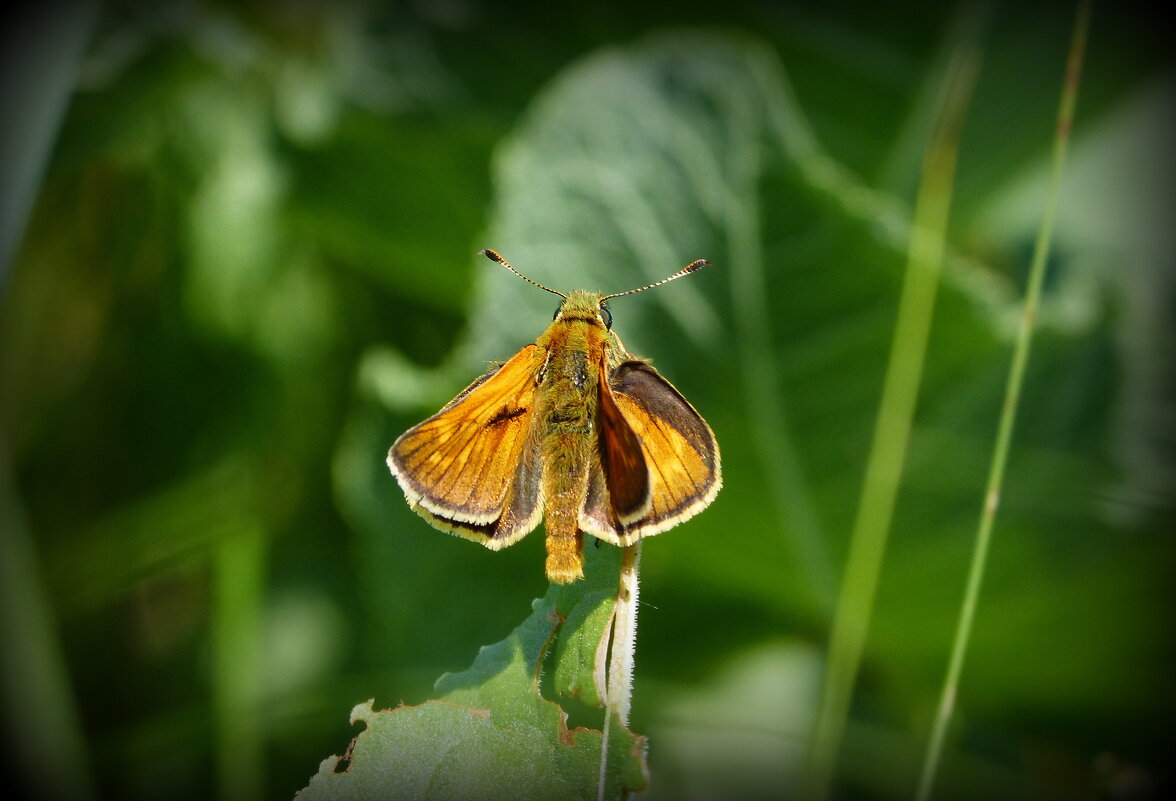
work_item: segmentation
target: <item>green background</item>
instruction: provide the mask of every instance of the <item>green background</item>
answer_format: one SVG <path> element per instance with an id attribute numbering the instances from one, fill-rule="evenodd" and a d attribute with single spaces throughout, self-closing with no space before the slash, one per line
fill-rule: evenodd
<path id="1" fill-rule="evenodd" d="M 5 773 L 57 798 L 288 798 L 355 734 L 347 713 L 369 697 L 379 708 L 424 702 L 440 674 L 469 666 L 479 646 L 503 639 L 545 591 L 541 533 L 497 554 L 434 531 L 410 511 L 383 461 L 389 443 L 484 369 L 540 334 L 555 301 L 474 254 L 492 246 L 529 277 L 557 288 L 620 291 L 658 279 L 703 256 L 715 266 L 652 292 L 612 302 L 616 331 L 684 393 L 712 425 L 722 446 L 725 487 L 709 511 L 645 543 L 632 730 L 650 737 L 651 798 L 788 798 L 816 704 L 821 662 L 887 359 L 920 163 L 948 54 L 974 38 L 984 59 L 961 146 L 945 268 L 908 463 L 837 783 L 844 798 L 909 798 L 925 746 L 964 585 L 1023 284 L 1041 212 L 1073 8 L 1066 4 L 992 4 L 979 11 L 922 3 L 641 5 L 451 3 L 63 5 L 46 38 L 5 49 L 6 184 L 22 165 L 37 176 L 4 276 L 0 376 L 4 452 Z M 1173 76 L 1160 17 L 1100 3 L 1095 12 L 1050 267 L 988 573 L 943 772 L 943 798 L 1156 798 L 1170 778 L 1172 538 L 1176 455 L 1173 227 Z M 27 98 L 60 102 L 61 119 L 38 127 Z M 13 12 L 9 43 L 38 15 Z M 5 221 L 22 219 L 6 188 Z"/>

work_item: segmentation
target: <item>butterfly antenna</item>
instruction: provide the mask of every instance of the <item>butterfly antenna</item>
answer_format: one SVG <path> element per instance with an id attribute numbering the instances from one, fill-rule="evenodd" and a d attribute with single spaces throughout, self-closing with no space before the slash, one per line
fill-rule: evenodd
<path id="1" fill-rule="evenodd" d="M 612 294 L 602 297 L 601 301 L 621 296 L 629 295 L 644 291 L 661 285 L 694 272 L 702 268 L 711 264 L 711 262 L 705 259 L 699 259 L 692 262 L 677 272 L 658 281 L 641 287 L 622 292 Z"/>
<path id="2" fill-rule="evenodd" d="M 562 297 L 567 298 L 565 294 L 537 282 L 529 278 L 518 271 L 508 262 L 495 251 L 491 249 L 484 249 L 478 252 L 496 262 L 527 282 L 539 288 Z"/>

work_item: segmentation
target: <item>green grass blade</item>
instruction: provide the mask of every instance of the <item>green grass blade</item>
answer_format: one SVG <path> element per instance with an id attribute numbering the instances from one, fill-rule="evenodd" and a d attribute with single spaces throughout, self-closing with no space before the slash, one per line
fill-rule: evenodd
<path id="1" fill-rule="evenodd" d="M 979 68 L 979 53 L 969 37 L 962 37 L 949 62 L 942 87 L 936 125 L 926 152 L 909 244 L 907 265 L 887 370 L 848 555 L 832 626 L 827 667 L 800 797 L 819 800 L 828 797 L 866 639 L 906 453 L 925 358 L 943 258 L 960 133 Z"/>
<path id="2" fill-rule="evenodd" d="M 6 778 L 29 789 L 46 798 L 68 798 L 83 801 L 96 797 L 90 756 L 74 695 L 52 604 L 43 582 L 39 556 L 16 488 L 6 443 L 0 444 L 0 640 L 4 648 L 0 660 L 0 718 L 13 739 L 6 757 L 19 769 Z"/>
<path id="3" fill-rule="evenodd" d="M 247 801 L 263 797 L 262 714 L 260 704 L 262 657 L 260 640 L 263 588 L 267 562 L 264 531 L 257 524 L 241 521 L 237 530 L 224 538 L 213 553 L 214 589 L 212 626 L 213 660 L 213 709 L 216 732 L 215 751 L 219 797 L 227 801 Z"/>
<path id="4" fill-rule="evenodd" d="M 956 630 L 949 663 L 916 794 L 918 801 L 929 799 L 937 773 L 947 729 L 951 721 L 984 573 L 1024 376 L 1032 339 L 1034 323 L 1044 278 L 1060 190 L 1061 177 L 1070 136 L 1089 24 L 1090 2 L 1085 0 L 1078 8 L 1062 92 L 1053 149 L 1050 182 L 1042 220 L 1035 246 L 1023 311 L 1008 377 L 1001 415 L 964 597 Z"/>

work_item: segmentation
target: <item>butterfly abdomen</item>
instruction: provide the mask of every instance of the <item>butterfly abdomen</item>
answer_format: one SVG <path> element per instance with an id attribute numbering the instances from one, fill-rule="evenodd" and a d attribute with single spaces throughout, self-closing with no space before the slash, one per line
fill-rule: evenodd
<path id="1" fill-rule="evenodd" d="M 568 320 L 562 325 L 554 323 L 548 343 L 548 357 L 543 374 L 547 401 L 542 411 L 543 441 L 542 456 L 547 558 L 545 571 L 552 581 L 566 583 L 582 577 L 582 537 L 578 521 L 587 495 L 590 461 L 594 452 L 598 373 L 588 362 L 588 354 L 592 352 L 592 340 L 602 335 L 603 328 L 585 320 Z"/>

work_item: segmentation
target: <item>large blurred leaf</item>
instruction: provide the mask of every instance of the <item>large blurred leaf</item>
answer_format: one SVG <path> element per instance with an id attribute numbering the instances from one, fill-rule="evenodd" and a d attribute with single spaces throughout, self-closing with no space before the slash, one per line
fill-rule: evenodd
<path id="1" fill-rule="evenodd" d="M 865 412 L 873 400 L 879 351 L 891 321 L 876 301 L 895 280 L 892 270 L 903 223 L 901 204 L 874 194 L 823 153 L 790 94 L 785 75 L 768 49 L 751 39 L 683 31 L 656 37 L 634 48 L 605 50 L 568 71 L 537 99 L 528 117 L 498 154 L 496 171 L 497 203 L 488 241 L 534 279 L 562 288 L 585 286 L 614 292 L 655 280 L 695 257 L 711 258 L 714 269 L 640 297 L 613 302 L 616 327 L 634 352 L 651 357 L 714 424 L 727 457 L 728 485 L 713 512 L 651 544 L 645 569 L 654 571 L 665 553 L 680 555 L 710 575 L 741 576 L 726 592 L 819 605 L 831 587 L 832 563 L 815 477 L 825 453 L 862 434 L 858 423 L 833 429 L 822 420 L 803 423 L 821 438 L 803 467 L 796 420 L 814 401 L 821 417 L 851 404 Z M 470 342 L 484 358 L 518 345 L 521 338 L 500 312 L 508 308 L 541 326 L 551 300 L 503 274 L 483 273 L 487 312 L 474 316 Z M 840 249 L 839 264 L 820 264 L 827 247 Z M 774 289 L 786 274 L 804 286 Z M 853 246 L 862 254 L 846 265 L 844 249 Z M 791 572 L 797 577 L 782 590 L 780 579 Z M 841 489 L 841 475 L 831 475 L 831 485 Z M 750 523 L 757 536 L 740 536 Z"/>

